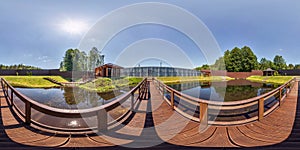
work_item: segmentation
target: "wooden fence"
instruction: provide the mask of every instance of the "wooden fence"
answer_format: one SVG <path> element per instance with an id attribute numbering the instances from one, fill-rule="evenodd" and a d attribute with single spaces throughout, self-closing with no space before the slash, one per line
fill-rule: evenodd
<path id="1" fill-rule="evenodd" d="M 265 116 L 269 114 L 278 107 L 280 107 L 280 105 L 284 99 L 290 91 L 294 84 L 297 79 L 294 78 L 283 85 L 269 92 L 259 96 L 252 98 L 244 100 L 229 102 L 223 102 L 211 100 L 206 100 L 193 97 L 189 96 L 170 87 L 158 80 L 154 78 L 154 82 L 156 86 L 160 91 L 163 97 L 169 104 L 172 108 L 182 115 L 192 120 L 200 122 L 204 124 L 221 125 L 233 125 L 242 124 L 258 120 L 262 120 Z M 244 109 L 246 110 L 254 107 L 254 112 L 255 116 L 243 119 L 231 121 L 223 121 L 209 120 L 209 118 L 212 114 L 209 113 L 209 109 L 212 112 L 228 111 L 232 113 L 236 113 L 236 110 Z M 180 103 L 185 103 L 194 106 L 193 113 L 187 113 L 188 107 L 179 107 Z M 266 105 L 270 105 L 271 103 L 272 105 L 267 107 Z M 274 99 L 271 101 L 268 99 Z"/>

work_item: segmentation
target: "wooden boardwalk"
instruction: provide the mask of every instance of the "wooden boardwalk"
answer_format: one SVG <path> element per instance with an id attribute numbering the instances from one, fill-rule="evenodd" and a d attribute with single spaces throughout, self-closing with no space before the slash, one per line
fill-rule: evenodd
<path id="1" fill-rule="evenodd" d="M 149 85 L 149 90 L 146 94 L 145 99 L 141 99 L 135 106 L 135 110 L 131 113 L 117 125 L 110 127 L 108 131 L 96 134 L 90 134 L 76 135 L 48 132 L 45 130 L 33 128 L 32 126 L 25 125 L 21 119 L 17 116 L 7 102 L 2 91 L 0 91 L 1 108 L 0 115 L 0 149 L 55 149 L 59 148 L 64 149 L 74 148 L 93 149 L 103 148 L 112 149 L 117 149 L 124 148 L 123 146 L 132 148 L 142 146 L 147 146 L 151 149 L 196 149 L 200 147 L 205 148 L 234 148 L 238 147 L 243 148 L 256 149 L 260 148 L 267 149 L 297 149 L 300 144 L 300 112 L 296 112 L 297 108 L 300 108 L 298 83 L 294 87 L 291 92 L 280 107 L 262 120 L 242 125 L 228 126 L 210 126 L 205 129 L 199 129 L 199 123 L 190 120 L 182 116 L 172 109 L 163 99 L 161 95 L 151 81 Z M 152 95 L 147 96 L 148 92 Z"/>

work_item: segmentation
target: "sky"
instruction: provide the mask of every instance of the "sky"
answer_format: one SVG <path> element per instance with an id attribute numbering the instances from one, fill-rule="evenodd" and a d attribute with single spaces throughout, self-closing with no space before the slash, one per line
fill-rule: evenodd
<path id="1" fill-rule="evenodd" d="M 66 50 L 70 48 L 78 48 L 86 36 L 97 23 L 117 9 L 137 3 L 148 2 L 160 2 L 174 5 L 183 9 L 194 15 L 204 24 L 214 37 L 220 49 L 220 54 L 228 49 L 230 50 L 235 47 L 249 46 L 258 57 L 258 61 L 263 57 L 269 59 L 273 59 L 275 55 L 281 55 L 286 59 L 287 63 L 300 64 L 299 56 L 300 36 L 300 1 L 296 0 L 253 0 L 249 1 L 233 0 L 160 0 L 153 1 L 135 0 L 116 0 L 112 1 L 102 0 L 16 0 L 0 0 L 0 64 L 23 64 L 36 66 L 47 69 L 53 69 L 58 68 Z M 156 24 L 141 24 L 126 28 L 111 38 L 105 46 L 93 45 L 97 47 L 103 47 L 102 52 L 105 56 L 105 63 L 116 62 L 123 62 L 118 60 L 121 56 L 125 57 L 129 60 L 128 54 L 121 54 L 126 50 L 142 54 L 146 54 L 146 52 L 135 50 L 142 47 L 138 45 L 144 43 L 156 46 L 151 47 L 162 53 L 170 54 L 174 50 L 174 55 L 181 53 L 185 55 L 192 63 L 176 62 L 180 59 L 172 57 L 175 66 L 190 68 L 207 63 L 206 56 L 190 37 L 179 31 L 168 26 Z M 170 16 L 171 21 L 185 23 L 182 18 L 175 16 L 167 11 L 160 10 L 160 12 Z M 139 60 L 142 65 L 159 65 L 160 60 L 154 58 L 148 61 Z M 122 20 L 116 20 L 114 24 L 96 30 L 105 31 L 114 28 L 115 25 L 122 23 Z M 131 16 L 123 14 L 125 19 L 129 19 Z M 180 49 L 181 51 L 177 53 L 174 49 Z M 197 31 L 193 26 L 191 30 Z M 139 13 L 144 14 L 143 9 Z M 167 60 L 162 60 L 167 64 Z"/>

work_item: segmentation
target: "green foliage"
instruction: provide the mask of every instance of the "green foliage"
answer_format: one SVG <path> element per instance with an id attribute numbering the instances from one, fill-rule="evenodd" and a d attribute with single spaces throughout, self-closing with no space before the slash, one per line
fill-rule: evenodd
<path id="1" fill-rule="evenodd" d="M 300 69 L 300 64 L 296 64 L 294 68 L 295 69 Z"/>
<path id="2" fill-rule="evenodd" d="M 39 70 L 42 68 L 26 65 L 22 64 L 14 65 L 6 65 L 0 64 L 0 69 L 5 70 Z"/>
<path id="3" fill-rule="evenodd" d="M 225 70 L 225 69 L 230 72 L 250 72 L 253 70 L 258 69 L 259 65 L 258 61 L 257 63 L 257 58 L 256 56 L 250 48 L 246 46 L 244 46 L 244 47 L 240 49 L 241 48 L 236 47 L 231 50 L 232 51 L 229 50 L 225 51 L 224 56 L 219 58 L 211 67 L 212 70 Z"/>
<path id="4" fill-rule="evenodd" d="M 215 64 L 211 65 L 211 70 L 225 70 L 226 69 L 224 57 L 221 57 L 217 60 L 216 60 Z"/>
<path id="5" fill-rule="evenodd" d="M 274 69 L 277 70 L 283 69 L 287 69 L 286 61 L 285 60 L 282 56 L 276 55 L 273 61 L 274 65 Z"/>
<path id="6" fill-rule="evenodd" d="M 296 67 L 292 64 L 289 64 L 288 66 L 288 70 L 289 68 L 290 70 L 295 68 Z"/>
<path id="7" fill-rule="evenodd" d="M 86 89 L 92 91 L 96 91 L 100 93 L 104 93 L 113 91 L 114 90 L 121 89 L 128 86 L 130 87 L 135 86 L 140 83 L 143 79 L 144 78 L 128 77 L 124 77 L 126 78 L 122 78 L 114 80 L 113 80 L 109 78 L 99 78 L 93 81 L 79 86 L 81 88 Z"/>
<path id="8" fill-rule="evenodd" d="M 265 59 L 267 58 L 262 58 L 260 61 L 260 65 L 259 69 L 261 70 L 265 70 L 269 68 L 274 69 L 275 69 L 274 66 L 273 62 L 270 60 Z"/>
<path id="9" fill-rule="evenodd" d="M 210 66 L 207 64 L 205 64 L 200 67 L 195 68 L 195 70 L 201 71 L 202 70 L 210 70 Z"/>
<path id="10" fill-rule="evenodd" d="M 65 53 L 65 55 L 62 62 L 60 64 L 60 70 L 63 71 L 92 71 L 98 66 L 103 65 L 104 61 L 104 55 L 101 55 L 97 48 L 93 47 L 91 51 L 89 53 L 89 55 L 88 55 L 84 52 L 77 49 L 68 49 Z"/>
<path id="11" fill-rule="evenodd" d="M 4 79 L 9 82 L 12 86 L 17 87 L 34 88 L 45 88 L 58 87 L 60 86 L 49 81 L 44 79 L 44 78 L 48 77 L 60 82 L 66 82 L 68 81 L 59 76 L 3 76 Z"/>

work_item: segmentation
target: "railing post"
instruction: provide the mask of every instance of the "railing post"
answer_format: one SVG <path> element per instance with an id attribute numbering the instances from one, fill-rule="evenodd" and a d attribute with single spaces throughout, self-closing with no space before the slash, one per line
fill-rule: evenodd
<path id="1" fill-rule="evenodd" d="M 259 107 L 258 114 L 258 120 L 261 121 L 264 117 L 264 98 L 260 98 L 262 99 L 259 99 L 258 104 L 258 109 Z"/>
<path id="2" fill-rule="evenodd" d="M 30 125 L 31 121 L 31 103 L 27 101 L 25 103 L 25 123 L 28 125 Z"/>
<path id="3" fill-rule="evenodd" d="M 279 107 L 281 105 L 282 95 L 282 88 L 280 88 L 279 93 L 280 93 L 279 98 Z"/>
<path id="4" fill-rule="evenodd" d="M 174 95 L 175 97 L 174 92 L 173 89 L 170 94 L 171 94 L 171 106 L 174 111 L 174 106 L 175 108 L 174 103 Z"/>
<path id="5" fill-rule="evenodd" d="M 13 106 L 14 105 L 13 100 L 13 90 L 11 90 L 11 105 Z"/>
<path id="6" fill-rule="evenodd" d="M 141 87 L 139 87 L 138 90 L 138 99 L 142 98 L 141 97 Z"/>
<path id="7" fill-rule="evenodd" d="M 199 109 L 199 116 L 200 122 L 202 126 L 202 127 L 206 127 L 208 124 L 208 105 L 209 104 L 205 103 L 200 102 Z"/>
<path id="8" fill-rule="evenodd" d="M 101 109 L 100 111 L 99 109 L 97 116 L 98 125 L 98 129 L 99 133 L 101 131 L 107 131 L 108 127 L 107 129 L 108 126 L 107 121 L 107 111 L 105 109 Z"/>
<path id="9" fill-rule="evenodd" d="M 135 110 L 134 109 L 134 92 L 132 92 L 131 95 L 131 111 Z"/>

